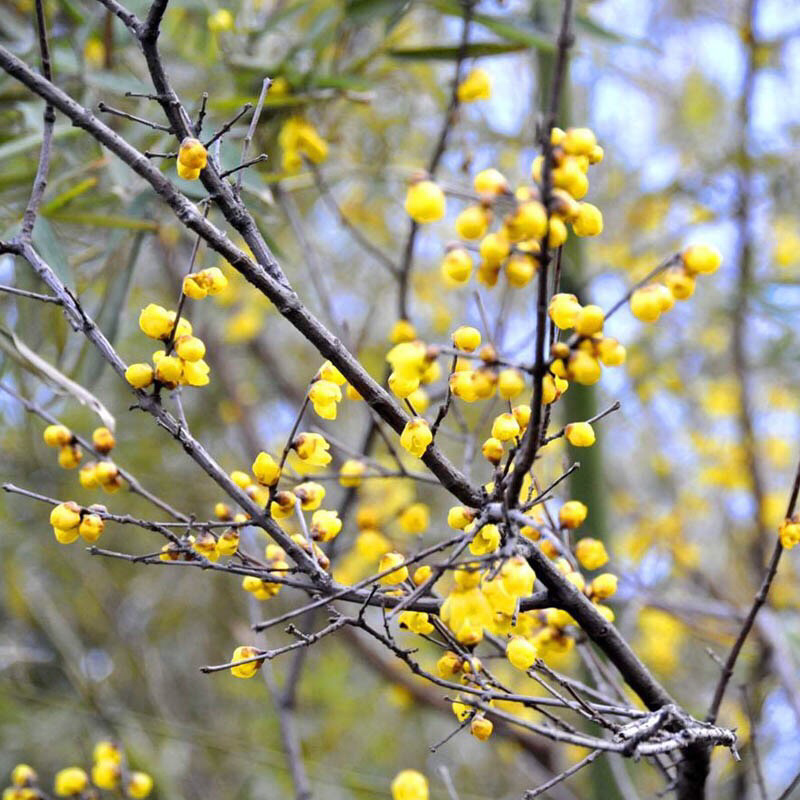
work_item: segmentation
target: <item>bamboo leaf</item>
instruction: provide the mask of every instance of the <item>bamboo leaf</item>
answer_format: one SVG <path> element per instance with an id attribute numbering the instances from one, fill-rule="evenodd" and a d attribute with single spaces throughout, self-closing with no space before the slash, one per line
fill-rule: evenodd
<path id="1" fill-rule="evenodd" d="M 72 397 L 95 413 L 101 420 L 106 427 L 113 431 L 115 427 L 115 418 L 95 395 L 79 384 L 72 380 L 51 364 L 39 356 L 19 339 L 13 331 L 0 324 L 0 348 L 21 366 L 38 377 L 54 389 Z"/>
<path id="2" fill-rule="evenodd" d="M 53 228 L 48 219 L 40 215 L 37 219 L 33 231 L 32 240 L 36 249 L 45 261 L 50 264 L 57 276 L 69 287 L 74 287 L 74 280 L 71 266 L 66 258 L 64 249 L 59 242 Z"/>
<path id="3" fill-rule="evenodd" d="M 406 60 L 438 60 L 453 61 L 458 58 L 461 49 L 458 45 L 428 46 L 389 49 L 388 54 L 396 58 Z M 525 44 L 515 43 L 487 42 L 472 42 L 467 46 L 465 55 L 470 58 L 494 56 L 523 51 L 528 48 Z"/>

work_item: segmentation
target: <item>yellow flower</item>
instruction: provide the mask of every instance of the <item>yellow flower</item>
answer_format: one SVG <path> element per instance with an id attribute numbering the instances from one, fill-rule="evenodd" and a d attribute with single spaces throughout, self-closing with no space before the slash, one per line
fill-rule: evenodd
<path id="1" fill-rule="evenodd" d="M 393 567 L 399 567 L 380 578 L 381 584 L 388 585 L 393 585 L 403 583 L 409 576 L 408 568 L 405 566 L 401 566 L 405 560 L 400 553 L 393 551 L 383 555 L 379 563 L 378 572 L 382 572 Z"/>
<path id="2" fill-rule="evenodd" d="M 487 741 L 490 737 L 493 731 L 493 723 L 481 715 L 475 715 L 472 720 L 470 726 L 470 733 L 476 738 L 481 741 Z"/>
<path id="3" fill-rule="evenodd" d="M 184 369 L 183 364 L 177 356 L 162 356 L 156 364 L 155 373 L 156 379 L 161 383 L 169 387 L 173 387 L 180 383 Z"/>
<path id="4" fill-rule="evenodd" d="M 431 634 L 434 630 L 434 626 L 430 623 L 428 614 L 423 612 L 405 611 L 400 614 L 399 619 L 399 625 L 406 628 L 412 632 L 418 634 Z"/>
<path id="5" fill-rule="evenodd" d="M 573 327 L 582 308 L 575 295 L 560 293 L 552 296 L 548 309 L 550 318 L 559 329 L 565 330 Z"/>
<path id="6" fill-rule="evenodd" d="M 405 449 L 413 456 L 421 458 L 433 440 L 433 437 L 428 423 L 424 418 L 416 417 L 410 420 L 406 424 L 400 438 L 401 445 Z"/>
<path id="7" fill-rule="evenodd" d="M 632 294 L 630 300 L 630 306 L 632 314 L 641 321 L 648 322 L 654 322 L 658 320 L 663 310 L 663 301 L 657 286 L 651 285 L 635 290 Z"/>
<path id="8" fill-rule="evenodd" d="M 508 411 L 499 415 L 494 419 L 491 432 L 493 437 L 503 442 L 512 440 L 519 436 L 521 431 L 519 424 L 513 414 Z"/>
<path id="9" fill-rule="evenodd" d="M 81 521 L 81 509 L 79 505 L 73 501 L 56 505 L 51 512 L 49 520 L 52 526 L 61 530 L 68 530 L 77 529 Z"/>
<path id="10" fill-rule="evenodd" d="M 218 33 L 233 30 L 235 22 L 233 14 L 227 9 L 222 8 L 210 15 L 207 20 L 208 29 L 213 33 Z"/>
<path id="11" fill-rule="evenodd" d="M 154 370 L 148 363 L 133 363 L 125 370 L 125 377 L 128 383 L 135 389 L 142 389 L 151 385 L 154 379 Z"/>
<path id="12" fill-rule="evenodd" d="M 532 667 L 536 660 L 537 656 L 537 650 L 533 643 L 522 637 L 514 637 L 508 643 L 506 649 L 506 655 L 510 663 L 519 670 L 526 671 Z"/>
<path id="13" fill-rule="evenodd" d="M 478 530 L 469 545 L 469 549 L 472 554 L 477 556 L 482 555 L 496 551 L 499 547 L 501 538 L 499 530 L 497 526 L 493 524 L 488 524 Z"/>
<path id="14" fill-rule="evenodd" d="M 274 499 L 270 505 L 270 514 L 277 519 L 286 519 L 294 513 L 296 508 L 297 499 L 293 492 L 289 491 L 280 491 L 275 494 Z"/>
<path id="15" fill-rule="evenodd" d="M 55 424 L 46 427 L 43 433 L 44 442 L 51 447 L 62 447 L 71 443 L 73 438 L 72 432 L 65 425 Z"/>
<path id="16" fill-rule="evenodd" d="M 609 560 L 606 549 L 602 541 L 592 538 L 587 537 L 581 539 L 576 543 L 575 550 L 576 557 L 581 566 L 588 570 L 595 570 L 605 565 Z"/>
<path id="17" fill-rule="evenodd" d="M 468 103 L 488 99 L 491 95 L 491 85 L 489 74 L 483 68 L 476 68 L 471 70 L 464 80 L 459 85 L 457 91 L 457 96 L 460 103 Z"/>
<path id="18" fill-rule="evenodd" d="M 472 352 L 481 346 L 481 334 L 476 328 L 469 326 L 461 326 L 454 331 L 452 335 L 454 346 L 458 349 L 468 352 Z"/>
<path id="19" fill-rule="evenodd" d="M 683 268 L 679 267 L 668 270 L 664 277 L 665 284 L 676 300 L 687 300 L 693 295 L 696 285 L 695 277 Z"/>
<path id="20" fill-rule="evenodd" d="M 781 524 L 779 530 L 779 535 L 782 546 L 787 549 L 792 549 L 800 540 L 800 522 L 793 519 L 785 519 Z"/>
<path id="21" fill-rule="evenodd" d="M 360 486 L 362 482 L 361 477 L 366 471 L 366 465 L 362 462 L 355 459 L 348 459 L 342 465 L 340 469 L 340 475 L 339 482 L 341 486 L 350 488 Z"/>
<path id="22" fill-rule="evenodd" d="M 517 208 L 505 221 L 505 228 L 510 239 L 516 242 L 532 239 L 537 240 L 541 239 L 547 231 L 547 215 L 544 205 L 537 200 L 528 200 L 519 204 Z"/>
<path id="23" fill-rule="evenodd" d="M 111 759 L 101 759 L 95 761 L 91 771 L 91 779 L 95 786 L 101 789 L 110 790 L 115 789 L 118 784 L 120 776 L 120 770 L 118 762 Z"/>
<path id="24" fill-rule="evenodd" d="M 331 462 L 332 458 L 329 452 L 330 445 L 320 434 L 314 433 L 302 432 L 297 436 L 292 445 L 300 460 L 309 466 L 318 467 L 322 467 L 326 466 Z"/>
<path id="25" fill-rule="evenodd" d="M 258 482 L 263 486 L 273 486 L 277 483 L 281 476 L 281 469 L 273 457 L 262 450 L 257 456 L 251 468 Z M 250 482 L 250 479 L 247 473 L 237 473 L 244 476 L 247 482 L 244 486 L 239 485 L 239 489 L 246 489 Z M 236 479 L 231 474 L 231 478 L 237 483 Z"/>
<path id="26" fill-rule="evenodd" d="M 567 368 L 568 376 L 572 380 L 583 385 L 592 385 L 601 379 L 602 371 L 599 361 L 589 353 L 582 350 L 578 350 L 571 353 Z"/>
<path id="27" fill-rule="evenodd" d="M 414 182 L 408 187 L 405 203 L 405 209 L 409 216 L 416 222 L 422 224 L 432 223 L 444 217 L 446 208 L 446 201 L 442 189 L 434 182 L 426 179 Z"/>
<path id="28" fill-rule="evenodd" d="M 466 208 L 460 212 L 456 219 L 455 224 L 456 231 L 461 239 L 471 240 L 475 240 L 480 238 L 486 234 L 490 220 L 490 212 L 482 206 L 478 205 L 473 205 Z"/>
<path id="29" fill-rule="evenodd" d="M 460 506 L 454 506 L 448 510 L 447 522 L 450 527 L 459 530 L 463 530 L 472 522 L 475 517 L 475 511 L 466 507 Z"/>
<path id="30" fill-rule="evenodd" d="M 81 448 L 78 444 L 65 445 L 60 449 L 58 459 L 59 466 L 64 469 L 72 469 L 78 466 L 82 459 L 83 453 Z"/>
<path id="31" fill-rule="evenodd" d="M 103 454 L 110 452 L 115 447 L 115 441 L 113 433 L 106 427 L 102 426 L 94 429 L 92 436 L 92 443 L 95 450 Z"/>
<path id="32" fill-rule="evenodd" d="M 446 651 L 444 655 L 437 661 L 437 671 L 440 677 L 446 679 L 450 679 L 459 674 L 462 668 L 462 658 L 452 651 Z"/>
<path id="33" fill-rule="evenodd" d="M 263 659 L 248 661 L 247 663 L 235 665 L 230 668 L 231 673 L 236 677 L 245 679 L 253 677 L 263 664 Z M 231 660 L 232 662 L 241 661 L 254 658 L 260 655 L 261 651 L 249 646 L 240 646 L 235 649 Z"/>
<path id="34" fill-rule="evenodd" d="M 597 140 L 595 134 L 588 128 L 568 128 L 563 138 L 560 143 L 565 152 L 571 155 L 589 155 L 597 145 Z"/>
<path id="35" fill-rule="evenodd" d="M 489 267 L 499 267 L 502 262 L 507 258 L 510 252 L 510 243 L 506 234 L 502 231 L 487 234 L 481 241 L 479 247 L 479 251 L 485 265 Z"/>
<path id="36" fill-rule="evenodd" d="M 592 336 L 602 331 L 604 322 L 604 312 L 598 305 L 588 305 L 581 308 L 578 312 L 575 319 L 574 326 L 577 333 L 583 336 Z"/>
<path id="37" fill-rule="evenodd" d="M 59 771 L 55 776 L 54 783 L 54 791 L 59 796 L 69 796 L 76 795 L 84 791 L 87 787 L 89 782 L 89 778 L 86 772 L 82 769 L 78 767 L 69 767 Z"/>
<path id="38" fill-rule="evenodd" d="M 429 796 L 428 782 L 424 775 L 418 771 L 407 769 L 397 774 L 391 784 L 392 800 L 428 800 Z"/>
<path id="39" fill-rule="evenodd" d="M 498 439 L 494 437 L 490 437 L 484 441 L 481 449 L 484 457 L 492 464 L 497 465 L 502 460 L 504 453 L 503 443 Z"/>
<path id="40" fill-rule="evenodd" d="M 472 270 L 472 259 L 466 248 L 457 246 L 447 251 L 441 265 L 441 275 L 446 285 L 452 287 L 462 285 L 468 282 L 470 278 Z"/>
<path id="41" fill-rule="evenodd" d="M 405 509 L 400 516 L 398 521 L 404 532 L 414 534 L 420 534 L 425 532 L 429 525 L 429 507 L 423 503 L 419 502 L 412 504 Z"/>
<path id="42" fill-rule="evenodd" d="M 389 335 L 389 341 L 394 344 L 398 344 L 404 342 L 410 342 L 416 339 L 416 331 L 413 325 L 409 320 L 403 319 L 399 319 L 394 324 Z"/>
<path id="43" fill-rule="evenodd" d="M 594 598 L 604 599 L 612 596 L 616 593 L 618 580 L 616 575 L 609 573 L 603 573 L 595 578 L 590 585 L 590 592 Z"/>
<path id="44" fill-rule="evenodd" d="M 509 187 L 508 182 L 503 174 L 494 168 L 489 168 L 479 172 L 474 176 L 473 183 L 474 189 L 478 194 L 487 199 L 491 199 L 500 194 L 509 193 Z"/>
<path id="45" fill-rule="evenodd" d="M 207 349 L 201 339 L 191 335 L 185 335 L 176 339 L 175 344 L 175 351 L 179 358 L 186 361 L 195 362 L 204 358 Z"/>
<path id="46" fill-rule="evenodd" d="M 427 565 L 423 565 L 415 570 L 412 577 L 412 581 L 416 586 L 420 586 L 431 578 L 432 574 L 432 568 Z"/>
<path id="47" fill-rule="evenodd" d="M 37 774 L 33 768 L 26 764 L 20 763 L 15 766 L 11 773 L 11 782 L 13 786 L 20 787 L 24 787 L 37 782 L 38 778 Z"/>
<path id="48" fill-rule="evenodd" d="M 80 536 L 89 543 L 94 543 L 99 539 L 103 532 L 105 523 L 103 519 L 98 515 L 93 513 L 84 515 L 81 520 L 78 530 Z"/>
<path id="49" fill-rule="evenodd" d="M 238 531 L 234 529 L 228 529 L 221 534 L 217 541 L 216 548 L 218 555 L 229 556 L 237 552 L 240 538 Z"/>
<path id="50" fill-rule="evenodd" d="M 594 431 L 590 423 L 586 422 L 577 422 L 566 425 L 565 435 L 570 444 L 576 447 L 587 447 L 591 446 L 595 443 L 596 439 Z"/>
<path id="51" fill-rule="evenodd" d="M 295 495 L 301 502 L 301 508 L 306 511 L 313 511 L 319 508 L 326 495 L 326 490 L 321 484 L 308 481 L 295 486 L 293 491 Z"/>
<path id="52" fill-rule="evenodd" d="M 196 273 L 191 273 L 184 278 L 183 285 L 183 293 L 193 299 L 202 299 L 207 296 L 211 296 L 219 294 L 227 287 L 228 281 L 221 269 L 217 267 L 211 267 Z"/>
<path id="53" fill-rule="evenodd" d="M 505 563 L 501 569 L 500 574 L 504 587 L 511 596 L 516 597 L 524 597 L 528 596 L 532 593 L 535 581 L 535 574 L 533 570 L 526 560 L 521 556 L 514 556 Z"/>
<path id="54" fill-rule="evenodd" d="M 328 380 L 318 379 L 313 382 L 309 391 L 309 398 L 313 406 L 315 411 L 321 418 L 331 420 L 336 419 L 337 413 L 337 403 L 342 401 L 342 393 L 338 384 Z"/>
<path id="55" fill-rule="evenodd" d="M 178 155 L 178 163 L 184 167 L 191 170 L 202 170 L 207 166 L 208 154 L 206 149 L 199 140 L 191 137 L 185 137 L 180 145 Z"/>
<path id="56" fill-rule="evenodd" d="M 150 795 L 153 787 L 153 779 L 149 774 L 139 771 L 132 771 L 129 776 L 127 791 L 128 795 L 136 800 L 142 800 Z"/>
<path id="57" fill-rule="evenodd" d="M 515 288 L 522 288 L 528 285 L 532 279 L 536 271 L 537 263 L 530 255 L 520 253 L 516 253 L 510 257 L 506 264 L 505 271 L 510 285 Z"/>
<path id="58" fill-rule="evenodd" d="M 325 361 L 316 376 L 316 380 L 323 380 L 332 382 L 338 386 L 342 386 L 346 383 L 346 379 L 339 369 L 333 365 L 330 361 Z"/>
<path id="59" fill-rule="evenodd" d="M 154 303 L 151 303 L 144 307 L 139 315 L 139 326 L 144 334 L 152 339 L 167 339 L 172 331 L 172 327 L 175 321 L 174 318 L 167 309 Z"/>
<path id="60" fill-rule="evenodd" d="M 598 236 L 603 230 L 603 219 L 601 211 L 591 203 L 581 202 L 578 206 L 578 213 L 572 223 L 573 230 L 576 235 L 580 237 Z"/>
<path id="61" fill-rule="evenodd" d="M 579 501 L 571 500 L 564 503 L 559 512 L 559 521 L 562 527 L 570 529 L 574 529 L 580 526 L 586 519 L 588 512 L 587 506 Z"/>
<path id="62" fill-rule="evenodd" d="M 310 528 L 313 539 L 317 541 L 326 542 L 331 540 L 339 534 L 342 528 L 342 521 L 339 519 L 337 510 L 330 511 L 321 509 L 314 512 Z"/>
<path id="63" fill-rule="evenodd" d="M 689 273 L 707 274 L 711 274 L 717 271 L 721 265 L 722 261 L 722 255 L 717 249 L 711 246 L 702 244 L 691 245 L 685 249 L 682 255 L 682 263 Z"/>
<path id="64" fill-rule="evenodd" d="M 319 134 L 311 123 L 300 117 L 291 117 L 284 123 L 279 134 L 278 141 L 284 152 L 283 157 L 283 167 L 289 172 L 295 172 L 301 168 L 303 155 L 316 164 L 324 162 L 328 155 L 328 143 Z"/>

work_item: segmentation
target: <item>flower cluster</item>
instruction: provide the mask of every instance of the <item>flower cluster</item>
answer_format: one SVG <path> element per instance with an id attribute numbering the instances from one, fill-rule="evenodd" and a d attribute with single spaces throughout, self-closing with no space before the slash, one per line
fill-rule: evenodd
<path id="1" fill-rule="evenodd" d="M 152 358 L 154 366 L 144 363 L 134 363 L 127 368 L 125 376 L 129 384 L 137 389 L 143 389 L 156 382 L 161 386 L 171 389 L 181 385 L 201 387 L 209 383 L 210 368 L 204 359 L 206 351 L 204 342 L 192 334 L 192 324 L 184 317 L 177 318 L 177 313 L 151 303 L 140 312 L 139 327 L 148 337 L 165 342 L 165 348 L 154 352 Z"/>
<path id="2" fill-rule="evenodd" d="M 60 797 L 97 797 L 97 792 L 92 790 L 92 785 L 96 789 L 112 791 L 118 796 L 140 800 L 149 796 L 153 788 L 153 779 L 148 773 L 129 769 L 124 752 L 112 741 L 100 741 L 94 746 L 91 776 L 83 768 L 76 766 L 67 767 L 59 771 L 54 778 L 54 794 Z M 39 778 L 35 770 L 27 764 L 17 764 L 11 772 L 11 785 L 3 790 L 3 800 L 36 800 L 47 796 L 40 788 Z"/>
<path id="3" fill-rule="evenodd" d="M 685 249 L 681 256 L 681 263 L 668 269 L 663 276 L 663 283 L 654 282 L 637 289 L 631 294 L 630 307 L 632 314 L 639 320 L 650 323 L 658 320 L 662 314 L 672 309 L 677 301 L 688 300 L 694 294 L 697 275 L 714 274 L 722 264 L 722 256 L 716 248 L 703 244 L 694 244 Z"/>
<path id="4" fill-rule="evenodd" d="M 196 272 L 190 273 L 184 277 L 182 285 L 183 294 L 193 299 L 202 299 L 208 296 L 214 296 L 223 292 L 228 287 L 228 279 L 219 267 L 212 267 Z"/>
<path id="5" fill-rule="evenodd" d="M 480 259 L 477 271 L 478 280 L 488 287 L 496 285 L 500 272 L 504 270 L 510 286 L 521 289 L 530 282 L 537 270 L 537 258 L 543 243 L 552 248 L 560 247 L 567 240 L 570 224 L 575 235 L 582 237 L 599 235 L 603 229 L 603 216 L 596 206 L 582 200 L 589 188 L 588 167 L 603 160 L 603 152 L 592 131 L 586 128 L 571 128 L 566 131 L 556 128 L 552 132 L 552 186 L 549 217 L 543 201 L 543 156 L 537 156 L 532 165 L 533 186 L 520 186 L 513 192 L 506 177 L 494 167 L 476 173 L 472 183 L 478 202 L 463 209 L 456 218 L 455 226 L 459 237 L 466 243 L 449 246 L 441 266 L 441 275 L 446 286 L 455 287 L 468 283 L 473 271 L 472 242 L 476 243 Z M 496 215 L 502 216 L 502 223 L 495 231 L 489 231 Z"/>
<path id="6" fill-rule="evenodd" d="M 57 504 L 52 510 L 49 518 L 56 540 L 62 544 L 69 544 L 77 540 L 79 536 L 92 545 L 99 539 L 104 530 L 105 524 L 103 516 L 107 510 L 103 505 L 94 505 L 84 508 L 73 501 Z"/>

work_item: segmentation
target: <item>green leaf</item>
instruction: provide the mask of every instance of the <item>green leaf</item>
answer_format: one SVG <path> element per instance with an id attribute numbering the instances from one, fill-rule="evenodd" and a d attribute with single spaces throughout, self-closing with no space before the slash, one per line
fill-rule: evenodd
<path id="1" fill-rule="evenodd" d="M 144 237 L 144 233 L 137 233 L 129 249 L 126 265 L 119 269 L 117 265 L 123 254 L 117 247 L 113 249 L 106 265 L 106 273 L 111 273 L 107 288 L 94 317 L 96 322 L 110 343 L 114 345 L 119 332 L 120 323 L 123 318 L 123 313 Z M 91 347 L 87 353 L 82 372 L 82 383 L 88 388 L 93 387 L 99 379 L 108 363 L 95 347 Z"/>
<path id="2" fill-rule="evenodd" d="M 15 156 L 32 151 L 36 148 L 41 145 L 43 136 L 41 131 L 26 136 L 15 138 L 8 142 L 0 146 L 0 163 Z M 78 128 L 71 126 L 55 126 L 53 133 L 53 141 L 78 135 L 81 131 Z"/>
<path id="3" fill-rule="evenodd" d="M 647 40 L 630 36 L 616 32 L 605 27 L 594 21 L 585 13 L 578 13 L 575 18 L 576 27 L 586 33 L 614 44 L 621 44 L 632 45 L 657 51 L 659 49 L 653 44 Z"/>
<path id="4" fill-rule="evenodd" d="M 555 45 L 553 37 L 534 29 L 527 20 L 518 16 L 505 16 L 501 17 L 482 13 L 474 13 L 473 18 L 474 22 L 489 30 L 505 40 L 539 50 L 550 52 L 555 52 Z M 441 13 L 451 16 L 463 17 L 463 11 L 460 3 L 449 0 L 434 0 L 431 5 Z"/>
<path id="5" fill-rule="evenodd" d="M 90 226 L 90 227 L 123 229 L 137 231 L 145 231 L 154 232 L 158 230 L 158 224 L 154 221 L 121 215 L 95 214 L 88 212 L 64 212 L 51 215 L 50 219 L 63 223 Z"/>
<path id="6" fill-rule="evenodd" d="M 115 430 L 115 419 L 102 402 L 84 387 L 70 379 L 54 366 L 39 356 L 16 336 L 14 332 L 0 324 L 0 349 L 25 369 L 38 377 L 54 389 L 62 393 L 70 395 L 80 403 L 93 411 L 110 430 Z"/>
<path id="7" fill-rule="evenodd" d="M 65 250 L 57 238 L 54 230 L 48 219 L 39 215 L 34 226 L 32 239 L 34 246 L 41 256 L 52 268 L 65 285 L 69 287 L 74 287 L 74 279 L 71 267 L 65 256 Z"/>
<path id="8" fill-rule="evenodd" d="M 98 181 L 96 177 L 90 177 L 79 182 L 65 191 L 58 195 L 41 208 L 41 214 L 45 216 L 52 216 L 53 213 L 67 204 L 72 200 L 97 185 Z"/>
<path id="9" fill-rule="evenodd" d="M 389 49 L 388 54 L 396 58 L 407 60 L 438 60 L 453 61 L 458 58 L 461 48 L 457 45 L 451 46 L 429 46 Z M 510 44 L 495 42 L 471 42 L 466 49 L 465 56 L 470 58 L 503 55 L 528 49 L 525 44 Z"/>

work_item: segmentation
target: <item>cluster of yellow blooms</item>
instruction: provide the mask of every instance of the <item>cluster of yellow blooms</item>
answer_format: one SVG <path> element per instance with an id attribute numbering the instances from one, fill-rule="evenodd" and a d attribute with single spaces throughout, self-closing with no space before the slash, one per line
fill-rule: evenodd
<path id="1" fill-rule="evenodd" d="M 99 741 L 93 749 L 93 765 L 91 769 L 91 778 L 84 769 L 76 766 L 66 768 L 59 771 L 54 777 L 54 793 L 60 797 L 83 797 L 96 796 L 96 792 L 91 792 L 91 785 L 98 789 L 113 791 L 124 797 L 142 800 L 151 794 L 153 786 L 153 778 L 145 772 L 129 770 L 123 753 L 119 747 L 110 741 Z M 26 764 L 17 764 L 11 774 L 11 786 L 6 788 L 3 793 L 3 800 L 37 800 L 45 795 L 40 791 L 38 776 L 34 769 Z"/>
<path id="2" fill-rule="evenodd" d="M 104 506 L 95 504 L 85 509 L 73 501 L 57 504 L 52 510 L 49 518 L 56 540 L 62 544 L 69 544 L 77 540 L 79 536 L 89 543 L 95 543 L 103 533 L 105 524 L 102 514 L 105 514 L 107 510 Z"/>
<path id="3" fill-rule="evenodd" d="M 572 380 L 584 385 L 591 385 L 599 381 L 602 373 L 601 365 L 615 367 L 624 364 L 626 359 L 626 350 L 616 339 L 603 336 L 604 312 L 599 306 L 593 305 L 582 306 L 573 294 L 560 293 L 553 295 L 548 309 L 550 318 L 558 329 L 563 330 L 573 329 L 579 338 L 574 347 L 565 342 L 557 342 L 553 345 L 549 370 L 554 380 Z"/>
<path id="4" fill-rule="evenodd" d="M 62 468 L 69 469 L 76 468 L 83 458 L 83 451 L 74 435 L 67 426 L 59 424 L 51 424 L 44 429 L 43 436 L 44 441 L 49 447 L 59 447 L 59 464 Z M 104 458 L 98 462 L 88 462 L 79 470 L 79 479 L 82 486 L 89 489 L 101 487 L 109 493 L 114 493 L 123 485 L 118 469 L 111 459 Z M 114 434 L 107 427 L 101 426 L 94 430 L 92 436 L 92 446 L 99 455 L 106 457 L 115 446 Z"/>
<path id="5" fill-rule="evenodd" d="M 180 385 L 203 386 L 208 385 L 210 369 L 204 358 L 206 351 L 205 345 L 201 339 L 192 335 L 192 325 L 184 316 L 176 320 L 176 312 L 151 303 L 140 312 L 139 325 L 143 333 L 151 338 L 164 342 L 170 348 L 157 350 L 152 356 L 154 367 L 146 363 L 135 363 L 126 368 L 125 377 L 129 384 L 137 389 L 143 389 L 155 382 L 169 389 L 175 388 Z"/>
<path id="6" fill-rule="evenodd" d="M 187 137 L 180 143 L 177 159 L 177 175 L 183 179 L 192 181 L 199 179 L 200 173 L 207 165 L 208 155 L 207 150 L 200 141 L 195 138 Z"/>
<path id="7" fill-rule="evenodd" d="M 509 284 L 518 289 L 530 283 L 537 269 L 537 257 L 545 236 L 549 248 L 561 247 L 567 239 L 569 224 L 577 237 L 596 236 L 603 231 L 603 216 L 596 206 L 582 200 L 589 188 L 588 167 L 603 160 L 603 152 L 593 132 L 586 128 L 571 128 L 566 131 L 556 128 L 552 132 L 552 188 L 550 218 L 542 200 L 542 180 L 543 156 L 537 156 L 532 165 L 533 186 L 521 186 L 512 192 L 507 178 L 495 168 L 488 168 L 474 175 L 473 186 L 479 202 L 460 211 L 455 223 L 458 236 L 467 242 L 476 242 L 480 260 L 477 278 L 488 287 L 496 285 L 500 271 L 504 268 Z M 418 223 L 430 223 L 442 218 L 446 210 L 445 196 L 441 189 L 425 175 L 421 174 L 413 178 L 407 193 L 405 207 L 408 214 Z M 449 247 L 441 266 L 442 278 L 447 286 L 454 287 L 466 284 L 473 273 L 473 258 L 468 245 L 457 244 Z M 503 207 L 509 208 L 498 230 L 489 232 L 494 215 Z"/>
<path id="8" fill-rule="evenodd" d="M 303 167 L 303 157 L 308 158 L 313 164 L 319 164 L 325 161 L 328 155 L 328 144 L 309 121 L 300 116 L 292 116 L 285 121 L 279 133 L 278 142 L 282 149 L 282 167 L 288 173 L 296 173 Z"/>
<path id="9" fill-rule="evenodd" d="M 676 301 L 688 300 L 695 292 L 696 275 L 712 274 L 718 270 L 722 262 L 722 256 L 716 248 L 703 244 L 696 244 L 688 247 L 683 251 L 680 264 L 667 270 L 664 276 L 664 283 L 653 283 L 637 289 L 632 294 L 630 300 L 630 308 L 633 315 L 638 319 L 645 322 L 656 322 L 662 314 L 672 309 Z"/>

